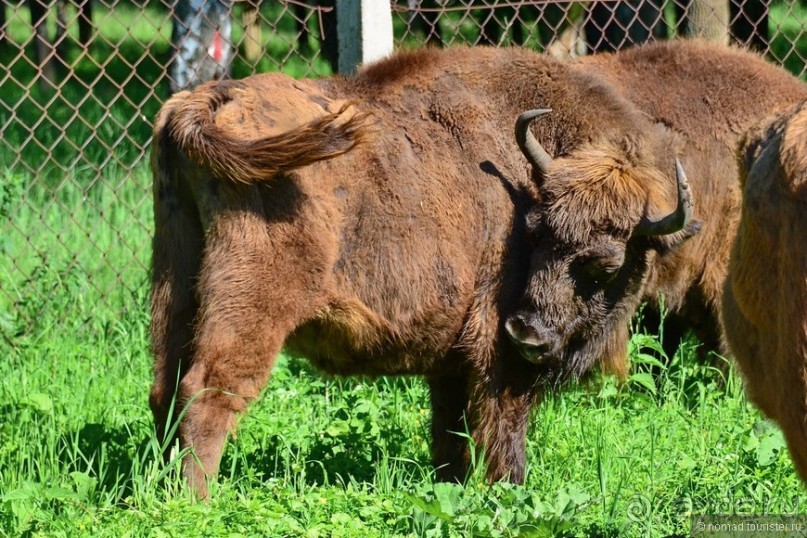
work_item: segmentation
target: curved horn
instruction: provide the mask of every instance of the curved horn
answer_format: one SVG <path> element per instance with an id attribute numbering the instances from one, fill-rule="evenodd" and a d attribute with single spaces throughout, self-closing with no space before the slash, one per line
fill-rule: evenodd
<path id="1" fill-rule="evenodd" d="M 538 117 L 551 112 L 551 109 L 538 109 L 524 112 L 518 116 L 515 126 L 515 132 L 516 140 L 523 154 L 538 172 L 540 176 L 544 175 L 552 161 L 550 156 L 536 139 L 529 128 L 531 121 Z"/>
<path id="2" fill-rule="evenodd" d="M 675 159 L 678 200 L 676 209 L 670 214 L 657 220 L 652 220 L 646 214 L 642 219 L 635 229 L 635 234 L 650 236 L 671 234 L 679 231 L 685 228 L 691 220 L 693 212 L 693 204 L 691 192 L 689 188 L 687 177 L 680 162 L 677 158 Z"/>

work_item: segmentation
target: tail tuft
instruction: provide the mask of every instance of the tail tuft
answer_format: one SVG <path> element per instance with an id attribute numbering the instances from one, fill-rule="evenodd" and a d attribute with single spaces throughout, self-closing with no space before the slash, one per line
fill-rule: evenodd
<path id="1" fill-rule="evenodd" d="M 231 100 L 228 89 L 239 83 L 230 82 L 204 85 L 191 92 L 179 93 L 165 104 L 156 122 L 155 139 L 163 128 L 179 148 L 198 164 L 207 167 L 220 179 L 247 184 L 271 180 L 278 172 L 291 170 L 342 155 L 368 141 L 371 134 L 370 113 L 357 111 L 354 102 L 347 103 L 336 112 L 328 113 L 297 128 L 278 135 L 246 140 L 234 137 L 215 124 L 216 110 Z"/>

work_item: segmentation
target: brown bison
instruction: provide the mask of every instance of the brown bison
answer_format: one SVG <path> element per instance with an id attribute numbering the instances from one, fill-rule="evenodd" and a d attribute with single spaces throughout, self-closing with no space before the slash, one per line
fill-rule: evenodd
<path id="1" fill-rule="evenodd" d="M 165 104 L 156 122 L 153 149 L 155 232 L 153 247 L 152 339 L 156 359 L 151 404 L 159 430 L 164 432 L 173 396 L 179 397 L 181 445 L 196 452 L 184 461 L 184 472 L 197 494 L 206 495 L 205 477 L 215 474 L 226 435 L 250 400 L 259 395 L 282 345 L 330 373 L 382 375 L 418 374 L 426 376 L 431 393 L 433 458 L 441 479 L 463 479 L 469 460 L 467 441 L 454 433 L 467 429 L 485 453 L 489 478 L 523 480 L 526 423 L 541 384 L 542 369 L 524 360 L 501 331 L 506 306 L 515 303 L 525 283 L 529 262 L 523 218 L 535 198 L 526 163 L 512 136 L 512 122 L 520 110 L 543 104 L 574 111 L 586 102 L 604 120 L 552 122 L 552 137 L 561 147 L 571 149 L 587 140 L 618 137 L 642 120 L 589 75 L 575 73 L 557 61 L 522 50 L 456 49 L 405 53 L 365 69 L 356 77 L 297 81 L 282 75 L 260 75 L 236 82 L 213 83 L 177 95 Z"/>
<path id="2" fill-rule="evenodd" d="M 528 233 L 535 243 L 529 280 L 520 308 L 506 322 L 507 330 L 526 358 L 539 365 L 555 364 L 568 376 L 584 375 L 597 360 L 624 361 L 628 336 L 628 320 L 643 300 L 657 306 L 658 296 L 664 296 L 672 325 L 694 329 L 708 350 L 723 351 L 719 314 L 730 249 L 739 219 L 740 192 L 735 154 L 739 138 L 751 125 L 807 96 L 807 88 L 793 76 L 750 53 L 693 42 L 672 42 L 587 58 L 569 67 L 576 73 L 597 75 L 620 97 L 630 102 L 651 127 L 621 141 L 605 140 L 567 151 L 545 135 L 535 140 L 528 126 L 533 115 L 524 116 L 517 129 L 521 148 L 530 161 L 541 197 L 529 220 Z M 556 110 L 533 123 L 540 127 L 547 117 L 570 115 L 568 110 Z M 677 158 L 689 176 L 689 192 L 681 168 L 674 164 Z M 679 171 L 678 190 L 671 174 L 676 167 Z"/>
<path id="3" fill-rule="evenodd" d="M 440 479 L 463 479 L 469 462 L 467 442 L 453 432 L 467 430 L 485 454 L 489 479 L 523 480 L 526 424 L 530 410 L 546 381 L 560 378 L 567 366 L 526 362 L 504 331 L 504 321 L 527 285 L 530 252 L 525 222 L 538 194 L 512 132 L 512 121 L 522 110 L 546 106 L 554 111 L 537 124 L 537 138 L 554 155 L 591 163 L 605 181 L 624 168 L 655 182 L 653 212 L 675 208 L 675 157 L 708 172 L 707 156 L 683 145 L 684 135 L 661 120 L 652 121 L 636 89 L 637 107 L 621 89 L 645 83 L 662 105 L 682 107 L 679 96 L 713 95 L 697 83 L 718 65 L 723 86 L 749 87 L 746 77 L 759 74 L 775 97 L 780 87 L 802 92 L 800 84 L 752 56 L 696 45 L 681 44 L 645 48 L 629 57 L 648 56 L 656 67 L 637 73 L 622 67 L 623 86 L 608 81 L 620 61 L 571 65 L 520 49 L 455 49 L 403 53 L 365 69 L 354 78 L 296 81 L 281 75 L 260 75 L 237 82 L 212 83 L 177 95 L 165 105 L 156 122 L 153 151 L 155 234 L 153 246 L 152 338 L 156 359 L 151 404 L 159 431 L 165 432 L 172 399 L 178 397 L 180 443 L 196 452 L 183 461 L 184 474 L 199 495 L 206 495 L 205 479 L 216 473 L 226 434 L 266 382 L 281 345 L 335 374 L 424 375 L 431 391 L 433 459 Z M 675 248 L 684 234 L 648 229 L 638 248 Z M 530 288 L 537 305 L 554 289 Z M 763 107 L 776 100 L 756 93 L 750 96 Z M 632 273 L 618 282 L 646 282 Z M 646 184 L 630 192 L 638 201 Z M 601 354 L 606 367 L 615 354 Z"/>
<path id="4" fill-rule="evenodd" d="M 744 375 L 750 399 L 782 427 L 796 468 L 802 479 L 807 483 L 807 102 L 803 102 L 785 114 L 750 131 L 741 150 L 740 163 L 743 194 L 742 215 L 729 266 L 729 274 L 724 288 L 723 319 L 728 342 Z"/>

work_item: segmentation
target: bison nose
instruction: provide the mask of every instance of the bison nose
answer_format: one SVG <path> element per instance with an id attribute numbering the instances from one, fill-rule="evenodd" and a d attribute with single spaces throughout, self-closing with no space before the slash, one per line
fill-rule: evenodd
<path id="1" fill-rule="evenodd" d="M 517 315 L 509 318 L 505 323 L 505 328 L 511 339 L 516 345 L 524 357 L 529 361 L 535 363 L 539 363 L 548 358 L 553 358 L 557 355 L 559 350 L 558 339 L 551 334 L 548 330 L 542 327 L 537 327 L 533 324 L 526 321 L 523 316 Z"/>

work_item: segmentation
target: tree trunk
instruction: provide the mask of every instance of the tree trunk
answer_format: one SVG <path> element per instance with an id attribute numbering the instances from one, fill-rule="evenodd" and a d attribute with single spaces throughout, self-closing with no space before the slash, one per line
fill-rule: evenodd
<path id="1" fill-rule="evenodd" d="M 92 12 L 93 11 L 92 0 L 79 0 L 78 5 L 78 15 L 79 41 L 82 46 L 86 49 L 89 45 L 93 33 Z"/>
<path id="2" fill-rule="evenodd" d="M 692 0 L 689 7 L 686 31 L 687 35 L 692 37 L 696 36 L 715 41 L 727 44 L 729 36 L 729 4 L 728 0 Z"/>
<path id="3" fill-rule="evenodd" d="M 408 4 L 412 14 L 409 19 L 409 26 L 411 31 L 421 33 L 425 36 L 427 44 L 444 47 L 444 41 L 439 21 L 440 12 L 433 10 L 440 6 L 438 0 L 409 0 Z"/>
<path id="4" fill-rule="evenodd" d="M 769 21 L 768 11 L 770 0 L 731 0 L 730 4 L 731 18 L 731 30 L 732 38 L 738 43 L 761 52 L 766 51 L 769 45 L 768 27 Z"/>
<path id="5" fill-rule="evenodd" d="M 56 85 L 58 79 L 56 61 L 57 54 L 55 49 L 48 36 L 46 20 L 51 3 L 44 4 L 50 0 L 30 0 L 29 4 L 31 17 L 31 23 L 35 31 L 35 39 L 36 62 L 40 70 L 39 83 L 40 89 L 44 91 Z"/>
<path id="6" fill-rule="evenodd" d="M 6 7 L 5 3 L 0 4 L 0 45 L 6 41 L 7 35 L 6 26 L 7 22 L 6 13 Z"/>
<path id="7" fill-rule="evenodd" d="M 624 0 L 615 3 L 607 2 L 595 2 L 585 23 L 585 33 L 589 52 L 611 52 L 627 46 L 639 44 L 655 39 L 666 37 L 667 29 L 661 0 Z"/>
<path id="8" fill-rule="evenodd" d="M 56 30 L 54 40 L 53 42 L 56 50 L 55 59 L 64 58 L 66 57 L 65 50 L 67 43 L 68 36 L 67 33 L 68 15 L 67 10 L 68 6 L 66 0 L 56 0 Z M 57 63 L 57 70 L 59 66 Z"/>
<path id="9" fill-rule="evenodd" d="M 190 89 L 204 82 L 229 76 L 233 53 L 232 40 L 231 3 L 227 0 L 178 0 L 174 7 L 172 45 L 175 53 L 170 69 L 170 88 L 172 93 L 182 90 Z"/>

